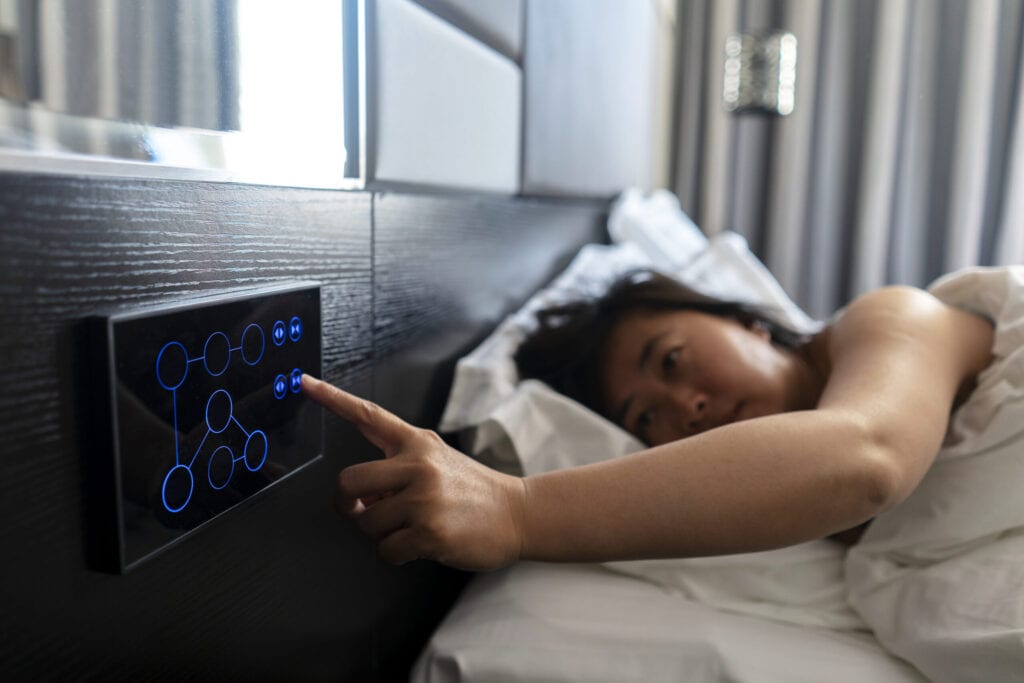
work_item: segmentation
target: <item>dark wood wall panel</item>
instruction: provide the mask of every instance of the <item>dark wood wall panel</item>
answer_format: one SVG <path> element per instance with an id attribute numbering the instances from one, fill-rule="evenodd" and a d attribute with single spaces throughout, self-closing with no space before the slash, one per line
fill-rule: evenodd
<path id="1" fill-rule="evenodd" d="M 606 241 L 607 202 L 572 202 L 536 199 L 393 194 L 378 194 L 374 196 L 375 234 L 374 267 L 376 307 L 374 392 L 378 401 L 419 426 L 435 428 L 442 414 L 456 360 L 477 345 L 507 315 L 559 272 L 585 242 Z"/>
<path id="2" fill-rule="evenodd" d="M 94 313 L 286 280 L 315 279 L 324 283 L 325 374 L 332 380 L 369 390 L 371 347 L 370 195 L 194 183 L 82 179 L 4 175 L 0 177 L 0 369 L 0 543 L 4 549 L 0 628 L 3 669 L 55 679 L 217 677 L 334 677 L 330 673 L 372 674 L 373 633 L 357 610 L 373 610 L 366 587 L 377 582 L 370 550 L 329 507 L 335 471 L 360 456 L 341 426 L 332 423 L 325 458 L 240 511 L 233 511 L 199 534 L 123 577 L 94 571 L 89 563 L 91 498 L 88 488 L 88 405 L 90 401 L 79 321 Z"/>

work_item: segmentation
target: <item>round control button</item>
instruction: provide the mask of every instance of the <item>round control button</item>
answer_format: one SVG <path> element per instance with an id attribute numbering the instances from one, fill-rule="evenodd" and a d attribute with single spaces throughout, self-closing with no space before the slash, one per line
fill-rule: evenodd
<path id="1" fill-rule="evenodd" d="M 274 378 L 273 389 L 275 398 L 279 399 L 283 399 L 288 390 L 288 381 L 283 374 L 279 374 Z"/>
<path id="2" fill-rule="evenodd" d="M 231 348 L 230 341 L 226 334 L 218 331 L 211 334 L 208 338 L 204 346 L 204 367 L 211 376 L 219 376 L 225 372 L 230 362 L 231 352 Z"/>
<path id="3" fill-rule="evenodd" d="M 302 335 L 303 328 L 301 320 L 297 315 L 291 318 L 289 325 L 289 337 L 292 342 L 298 342 Z"/>
<path id="4" fill-rule="evenodd" d="M 183 384 L 187 376 L 189 360 L 187 350 L 181 342 L 173 341 L 164 345 L 158 354 L 156 362 L 156 371 L 159 384 L 165 389 L 169 391 L 175 390 Z"/>
<path id="5" fill-rule="evenodd" d="M 234 465 L 234 455 L 230 448 L 226 445 L 222 445 L 217 448 L 210 457 L 208 465 L 208 480 L 212 488 L 216 490 L 220 490 L 226 487 L 230 481 L 233 475 Z"/>
<path id="6" fill-rule="evenodd" d="M 187 465 L 177 465 L 168 471 L 163 482 L 161 494 L 164 506 L 170 513 L 177 513 L 188 505 L 193 491 L 194 483 L 192 473 Z"/>
<path id="7" fill-rule="evenodd" d="M 243 457 L 246 468 L 254 472 L 260 469 L 266 460 L 269 445 L 266 434 L 261 430 L 254 430 L 248 437 L 245 443 Z"/>
<path id="8" fill-rule="evenodd" d="M 260 361 L 264 353 L 265 347 L 265 342 L 263 330 L 257 323 L 250 323 L 242 333 L 241 352 L 243 360 L 247 365 L 254 366 Z"/>
<path id="9" fill-rule="evenodd" d="M 291 371 L 289 378 L 291 392 L 297 394 L 301 392 L 301 383 L 302 371 L 298 368 L 296 368 Z"/>
<path id="10" fill-rule="evenodd" d="M 221 433 L 226 429 L 230 423 L 233 413 L 233 402 L 231 396 L 226 390 L 218 389 L 211 394 L 208 400 L 206 408 L 206 420 L 207 426 L 212 433 Z"/>
<path id="11" fill-rule="evenodd" d="M 272 331 L 272 337 L 273 343 L 277 346 L 282 346 L 286 339 L 286 330 L 284 322 L 279 319 L 274 325 Z"/>

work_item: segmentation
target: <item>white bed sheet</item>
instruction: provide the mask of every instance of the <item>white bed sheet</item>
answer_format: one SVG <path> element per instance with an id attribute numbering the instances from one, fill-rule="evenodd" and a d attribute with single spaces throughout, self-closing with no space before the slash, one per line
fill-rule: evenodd
<path id="1" fill-rule="evenodd" d="M 410 679 L 417 683 L 450 683 L 520 681 L 585 681 L 589 683 L 639 681 L 790 683 L 861 683 L 868 681 L 919 683 L 927 680 L 912 667 L 889 654 L 867 633 L 804 627 L 726 612 L 678 597 L 650 583 L 616 573 L 602 566 L 520 563 L 501 571 L 475 577 L 421 654 Z"/>

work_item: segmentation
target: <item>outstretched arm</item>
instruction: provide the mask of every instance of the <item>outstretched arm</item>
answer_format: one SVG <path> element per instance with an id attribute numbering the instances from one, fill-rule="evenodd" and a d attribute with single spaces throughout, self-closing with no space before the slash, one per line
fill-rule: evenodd
<path id="1" fill-rule="evenodd" d="M 831 374 L 817 409 L 746 420 L 615 460 L 521 479 L 494 472 L 446 446 L 435 434 L 411 427 L 379 407 L 306 377 L 305 392 L 353 423 L 388 456 L 384 461 L 359 464 L 341 472 L 339 485 L 343 511 L 356 517 L 365 531 L 380 541 L 382 556 L 396 563 L 422 556 L 467 569 L 495 568 L 518 558 L 560 561 L 585 561 L 722 554 L 774 548 L 820 537 L 857 525 L 904 499 L 916 486 L 939 450 L 951 407 L 961 385 L 988 364 L 992 330 L 985 321 L 947 307 L 921 291 L 895 287 L 861 298 L 840 317 L 830 333 Z"/>

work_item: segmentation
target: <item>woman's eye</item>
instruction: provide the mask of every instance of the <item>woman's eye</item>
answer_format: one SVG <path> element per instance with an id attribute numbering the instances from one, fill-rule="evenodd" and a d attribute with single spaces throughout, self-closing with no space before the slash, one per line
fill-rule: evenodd
<path id="1" fill-rule="evenodd" d="M 662 364 L 665 371 L 670 371 L 677 367 L 679 362 L 680 350 L 679 348 L 673 348 L 664 356 Z"/>

